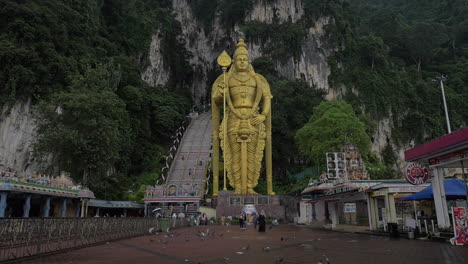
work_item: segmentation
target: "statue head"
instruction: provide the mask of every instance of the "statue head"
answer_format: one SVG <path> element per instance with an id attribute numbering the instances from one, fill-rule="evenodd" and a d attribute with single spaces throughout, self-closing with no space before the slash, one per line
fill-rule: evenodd
<path id="1" fill-rule="evenodd" d="M 250 70 L 249 69 L 250 64 L 249 61 L 249 55 L 246 44 L 245 44 L 243 39 L 240 39 L 236 46 L 236 49 L 233 56 L 234 58 L 234 64 L 237 71 L 241 71 L 241 72 Z"/>

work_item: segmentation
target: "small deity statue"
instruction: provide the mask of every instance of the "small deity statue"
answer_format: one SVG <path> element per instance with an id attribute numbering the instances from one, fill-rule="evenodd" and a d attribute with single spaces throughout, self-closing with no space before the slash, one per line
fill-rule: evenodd
<path id="1" fill-rule="evenodd" d="M 213 140 L 215 142 L 214 147 L 218 147 L 218 139 L 224 155 L 225 167 L 229 184 L 233 187 L 236 194 L 255 194 L 254 189 L 257 185 L 262 165 L 262 160 L 265 152 L 266 163 L 267 189 L 269 195 L 273 195 L 271 184 L 271 95 L 269 84 L 263 76 L 255 72 L 251 64 L 246 44 L 240 38 L 233 56 L 233 64 L 228 72 L 218 77 L 214 83 L 212 89 Z M 222 112 L 225 112 L 221 124 L 218 123 Z M 213 194 L 217 196 L 217 185 Z M 217 156 L 217 150 L 212 153 Z M 225 103 L 224 111 L 221 109 Z M 214 164 L 213 170 L 217 172 Z"/>

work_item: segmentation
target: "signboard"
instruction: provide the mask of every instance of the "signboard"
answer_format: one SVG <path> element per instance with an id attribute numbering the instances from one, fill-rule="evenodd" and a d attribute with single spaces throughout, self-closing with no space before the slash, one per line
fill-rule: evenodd
<path id="1" fill-rule="evenodd" d="M 425 183 L 429 180 L 429 175 L 427 169 L 422 164 L 418 163 L 411 163 L 407 165 L 406 170 L 406 180 L 410 183 L 414 185 L 419 185 Z"/>
<path id="2" fill-rule="evenodd" d="M 356 213 L 356 203 L 345 203 L 344 206 L 344 213 Z"/>
<path id="3" fill-rule="evenodd" d="M 454 245 L 461 245 L 468 244 L 468 216 L 466 212 L 464 207 L 454 207 L 452 208 L 453 214 L 453 218 L 454 234 L 455 236 L 449 241 Z"/>

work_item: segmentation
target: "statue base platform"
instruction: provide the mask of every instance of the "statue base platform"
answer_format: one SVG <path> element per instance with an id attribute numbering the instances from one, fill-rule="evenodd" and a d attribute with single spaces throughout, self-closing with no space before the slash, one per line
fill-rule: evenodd
<path id="1" fill-rule="evenodd" d="M 279 219 L 285 219 L 286 215 L 286 211 L 284 207 L 281 202 L 281 196 L 277 195 L 244 194 L 236 194 L 232 191 L 219 191 L 219 194 L 217 198 L 215 198 L 216 214 L 217 218 L 232 216 L 237 218 L 248 204 L 250 209 L 252 204 L 256 210 L 259 215 L 262 210 L 265 212 L 266 216 Z"/>

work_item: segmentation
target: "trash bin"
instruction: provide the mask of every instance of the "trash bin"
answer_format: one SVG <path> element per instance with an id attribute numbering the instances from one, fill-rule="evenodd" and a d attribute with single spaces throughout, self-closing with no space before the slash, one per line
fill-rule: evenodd
<path id="1" fill-rule="evenodd" d="M 169 219 L 167 218 L 160 218 L 159 220 L 159 224 L 161 232 L 167 232 L 169 227 Z"/>
<path id="2" fill-rule="evenodd" d="M 396 223 L 388 223 L 387 226 L 388 228 L 387 229 L 391 237 L 399 237 L 398 224 Z"/>

